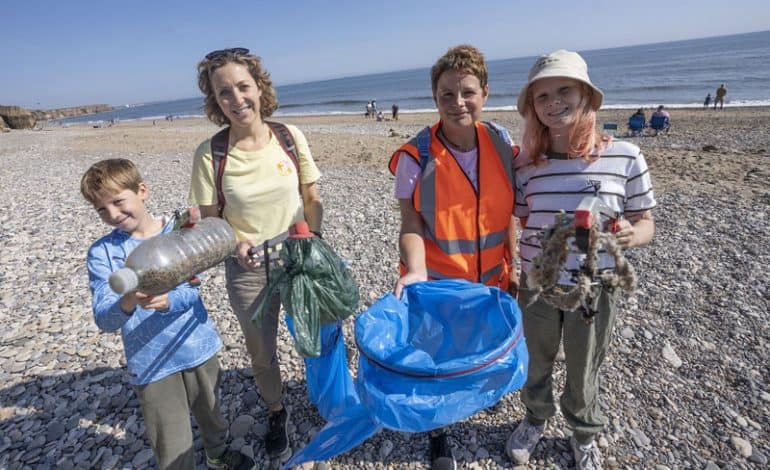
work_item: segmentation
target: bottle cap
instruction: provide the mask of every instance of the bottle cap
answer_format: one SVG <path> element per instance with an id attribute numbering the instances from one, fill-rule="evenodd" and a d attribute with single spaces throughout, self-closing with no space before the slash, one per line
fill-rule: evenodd
<path id="1" fill-rule="evenodd" d="M 137 275 L 133 269 L 124 267 L 112 273 L 109 278 L 109 283 L 112 290 L 117 293 L 122 295 L 135 289 L 138 285 L 139 280 Z"/>
<path id="2" fill-rule="evenodd" d="M 313 237 L 313 234 L 310 232 L 309 227 L 306 221 L 302 220 L 291 226 L 290 226 L 289 230 L 290 238 L 308 238 Z"/>

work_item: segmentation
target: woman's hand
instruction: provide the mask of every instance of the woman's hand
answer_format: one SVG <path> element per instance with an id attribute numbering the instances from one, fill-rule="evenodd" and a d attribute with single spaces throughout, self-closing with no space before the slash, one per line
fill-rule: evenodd
<path id="1" fill-rule="evenodd" d="M 251 255 L 248 253 L 251 248 L 255 246 L 252 242 L 247 240 L 248 241 L 239 241 L 237 245 L 236 252 L 236 256 L 239 264 L 243 267 L 252 271 L 257 269 L 262 266 L 261 260 L 258 256 L 257 260 L 253 259 Z"/>
<path id="2" fill-rule="evenodd" d="M 508 293 L 515 299 L 518 295 L 520 284 L 520 280 L 518 272 L 516 269 L 516 266 L 511 266 L 511 272 L 510 270 L 509 280 Z"/>
<path id="3" fill-rule="evenodd" d="M 398 280 L 394 288 L 394 294 L 396 298 L 400 298 L 404 287 L 408 285 L 413 283 L 427 281 L 427 273 L 412 273 L 408 272 Z"/>

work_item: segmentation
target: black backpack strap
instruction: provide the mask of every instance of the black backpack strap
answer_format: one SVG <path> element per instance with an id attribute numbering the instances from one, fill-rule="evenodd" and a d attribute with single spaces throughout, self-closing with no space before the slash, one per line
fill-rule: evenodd
<path id="1" fill-rule="evenodd" d="M 296 169 L 298 180 L 298 189 L 301 194 L 300 168 L 299 159 L 299 155 L 295 144 L 295 140 L 293 136 L 286 125 L 282 123 L 274 121 L 265 121 L 265 122 L 276 136 L 282 148 L 292 161 Z"/>
<path id="2" fill-rule="evenodd" d="M 217 194 L 217 208 L 219 217 L 222 217 L 225 204 L 225 199 L 222 187 L 222 179 L 224 172 L 229 146 L 229 127 L 221 130 L 211 138 L 211 148 L 213 172 Z"/>

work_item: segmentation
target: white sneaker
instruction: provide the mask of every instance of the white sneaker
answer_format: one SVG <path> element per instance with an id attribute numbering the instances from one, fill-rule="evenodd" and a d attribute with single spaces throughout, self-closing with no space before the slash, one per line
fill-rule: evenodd
<path id="1" fill-rule="evenodd" d="M 525 418 L 520 423 L 507 440 L 506 447 L 506 453 L 510 459 L 519 464 L 526 464 L 529 460 L 532 453 L 543 435 L 544 429 L 544 425 L 536 425 L 532 424 Z"/>
<path id="2" fill-rule="evenodd" d="M 573 436 L 570 441 L 570 442 L 574 455 L 576 467 L 579 470 L 601 470 L 603 467 L 603 461 L 601 453 L 597 445 L 595 440 L 593 440 L 589 443 L 584 445 L 579 444 Z"/>

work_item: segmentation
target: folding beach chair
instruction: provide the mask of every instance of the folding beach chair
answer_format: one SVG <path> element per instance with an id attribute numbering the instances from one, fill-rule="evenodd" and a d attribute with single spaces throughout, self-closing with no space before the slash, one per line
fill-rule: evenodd
<path id="1" fill-rule="evenodd" d="M 635 136 L 639 136 L 642 134 L 643 130 L 646 126 L 646 124 L 644 116 L 638 115 L 634 115 L 629 118 L 628 122 L 628 126 L 629 134 Z"/>
<path id="2" fill-rule="evenodd" d="M 669 119 L 664 116 L 653 116 L 650 121 L 650 128 L 655 130 L 655 135 L 658 135 L 663 130 L 666 134 L 670 127 Z"/>

